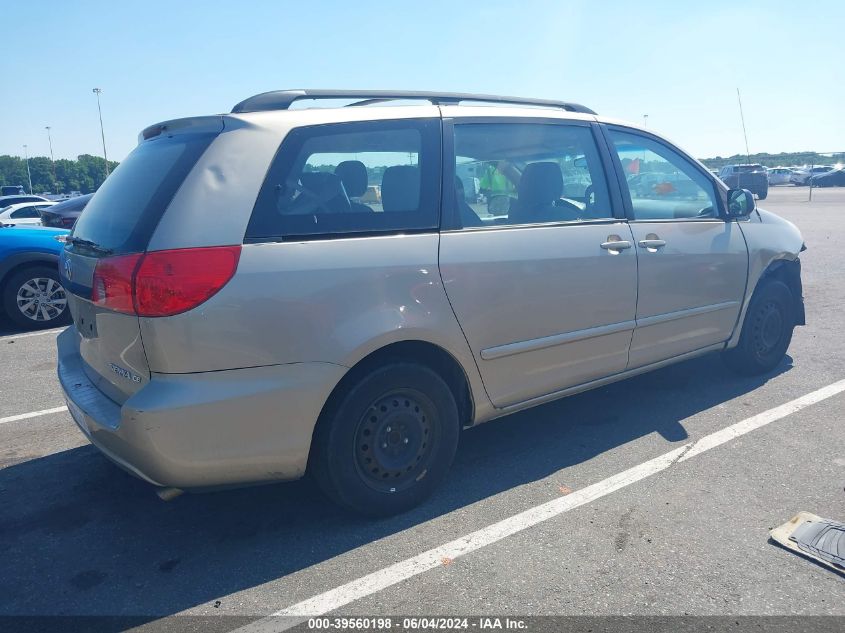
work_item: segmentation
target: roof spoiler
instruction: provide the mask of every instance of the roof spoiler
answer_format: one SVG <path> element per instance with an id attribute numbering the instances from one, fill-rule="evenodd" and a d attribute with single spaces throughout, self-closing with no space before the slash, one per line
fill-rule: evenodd
<path id="1" fill-rule="evenodd" d="M 181 133 L 221 133 L 224 127 L 223 115 L 205 116 L 184 118 L 161 122 L 147 127 L 139 134 L 138 139 L 139 144 L 147 140 L 160 136 L 166 132 L 170 134 L 178 132 Z"/>

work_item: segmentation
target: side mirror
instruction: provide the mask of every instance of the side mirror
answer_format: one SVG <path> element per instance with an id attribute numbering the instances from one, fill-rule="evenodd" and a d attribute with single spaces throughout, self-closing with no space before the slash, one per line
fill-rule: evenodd
<path id="1" fill-rule="evenodd" d="M 488 212 L 492 215 L 505 215 L 509 213 L 510 208 L 511 198 L 507 195 L 494 195 L 489 197 L 487 207 L 488 205 Z"/>
<path id="2" fill-rule="evenodd" d="M 739 218 L 748 217 L 756 208 L 756 206 L 753 195 L 748 189 L 730 189 L 728 192 L 728 215 L 733 218 Z"/>

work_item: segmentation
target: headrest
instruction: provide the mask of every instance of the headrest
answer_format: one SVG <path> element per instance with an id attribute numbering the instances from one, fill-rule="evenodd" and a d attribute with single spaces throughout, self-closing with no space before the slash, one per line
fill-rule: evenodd
<path id="1" fill-rule="evenodd" d="M 300 181 L 304 187 L 315 194 L 335 188 L 340 180 L 339 177 L 332 173 L 320 171 L 304 172 L 300 174 Z"/>
<path id="2" fill-rule="evenodd" d="M 559 199 L 563 192 L 563 179 L 560 166 L 554 162 L 537 162 L 528 164 L 523 171 L 518 188 L 518 197 L 521 204 L 535 205 L 539 204 L 548 205 Z"/>
<path id="3" fill-rule="evenodd" d="M 418 167 L 404 165 L 388 167 L 383 174 L 381 193 L 383 212 L 404 212 L 417 210 L 420 205 L 420 173 Z"/>
<path id="4" fill-rule="evenodd" d="M 359 197 L 364 195 L 367 189 L 368 183 L 368 176 L 366 167 L 362 162 L 355 160 L 350 160 L 339 163 L 336 167 L 334 172 L 341 180 L 348 196 L 353 197 Z"/>

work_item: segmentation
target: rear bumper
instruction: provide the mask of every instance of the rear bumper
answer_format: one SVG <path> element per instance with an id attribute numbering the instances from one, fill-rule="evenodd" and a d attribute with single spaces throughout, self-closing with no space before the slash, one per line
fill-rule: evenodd
<path id="1" fill-rule="evenodd" d="M 79 428 L 106 456 L 129 472 L 155 485 L 191 489 L 209 488 L 299 478 L 305 471 L 314 426 L 327 397 L 347 368 L 328 363 L 306 363 L 189 374 L 151 374 L 151 381 L 121 405 L 109 399 L 87 378 L 79 351 L 79 336 L 75 327 L 70 327 L 58 337 L 58 375 L 70 411 Z"/>
<path id="2" fill-rule="evenodd" d="M 747 189 L 753 193 L 759 193 L 768 191 L 769 183 L 768 178 L 764 175 L 758 176 L 749 176 L 745 175 L 740 177 L 728 177 L 722 181 L 729 187 L 732 188 L 742 188 Z"/>

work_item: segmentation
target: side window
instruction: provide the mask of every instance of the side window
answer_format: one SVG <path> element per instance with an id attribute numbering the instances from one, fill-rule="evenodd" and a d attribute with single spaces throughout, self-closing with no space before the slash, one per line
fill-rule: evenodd
<path id="1" fill-rule="evenodd" d="M 295 129 L 284 140 L 259 194 L 245 237 L 254 240 L 327 235 L 436 229 L 438 225 L 439 171 L 439 120 L 398 120 L 313 126 Z"/>
<path id="2" fill-rule="evenodd" d="M 635 220 L 703 218 L 718 218 L 718 205 L 712 181 L 698 170 L 679 154 L 662 144 L 642 136 L 610 129 L 610 135 L 621 162 L 630 197 Z"/>
<path id="3" fill-rule="evenodd" d="M 453 224 L 462 228 L 590 220 L 612 218 L 612 210 L 606 182 L 594 137 L 589 127 L 575 125 L 515 122 L 511 123 L 455 123 L 455 170 Z"/>
<path id="4" fill-rule="evenodd" d="M 38 208 L 34 206 L 27 206 L 29 207 L 24 207 L 15 211 L 10 214 L 10 217 L 14 219 L 27 218 L 36 218 L 41 216 L 38 212 Z"/>

